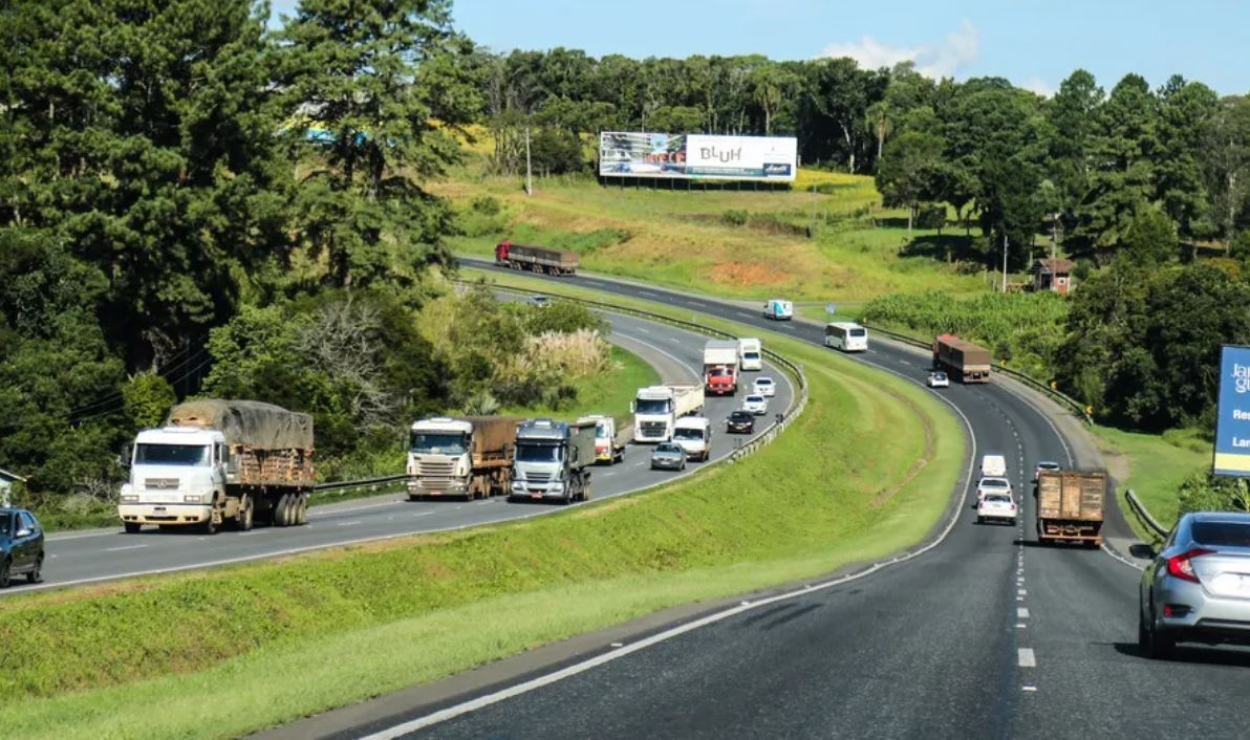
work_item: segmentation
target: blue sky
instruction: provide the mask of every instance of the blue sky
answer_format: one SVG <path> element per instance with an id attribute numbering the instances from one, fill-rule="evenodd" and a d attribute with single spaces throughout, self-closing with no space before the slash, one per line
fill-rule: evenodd
<path id="1" fill-rule="evenodd" d="M 454 6 L 455 25 L 479 43 L 496 50 L 580 48 L 595 56 L 618 52 L 633 57 L 760 53 L 774 59 L 807 59 L 822 56 L 852 56 L 868 67 L 888 66 L 907 58 L 931 76 L 950 75 L 960 80 L 978 76 L 1004 76 L 1017 85 L 1049 93 L 1076 68 L 1087 68 L 1107 91 L 1126 73 L 1138 72 L 1157 88 L 1174 72 L 1205 83 L 1221 94 L 1250 94 L 1250 3 L 1243 0 L 1197 0 L 1166 2 L 1158 0 L 964 0 L 950 3 L 931 0 L 855 0 L 618 0 L 459 0 Z M 298 0 L 272 0 L 275 12 L 291 13 Z"/>

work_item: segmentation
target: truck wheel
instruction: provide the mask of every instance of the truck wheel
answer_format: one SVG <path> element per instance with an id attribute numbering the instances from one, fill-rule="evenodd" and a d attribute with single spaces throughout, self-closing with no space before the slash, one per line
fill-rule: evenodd
<path id="1" fill-rule="evenodd" d="M 243 496 L 240 502 L 239 509 L 236 515 L 235 522 L 235 530 L 243 532 L 249 531 L 253 528 L 254 520 L 254 515 L 253 504 L 251 498 L 247 496 Z"/>
<path id="2" fill-rule="evenodd" d="M 275 510 L 274 520 L 275 526 L 286 527 L 292 524 L 291 510 L 292 506 L 292 498 L 290 494 L 283 494 L 280 498 Z"/>
<path id="3" fill-rule="evenodd" d="M 201 525 L 202 532 L 207 535 L 215 535 L 218 530 L 218 525 L 214 518 L 214 512 L 210 512 L 210 517 Z"/>
<path id="4" fill-rule="evenodd" d="M 124 529 L 125 533 L 130 534 L 136 534 L 140 532 L 142 524 L 134 522 L 124 522 Z"/>
<path id="5" fill-rule="evenodd" d="M 308 498 L 307 494 L 300 494 L 299 498 L 298 519 L 298 524 L 303 525 L 308 524 Z"/>

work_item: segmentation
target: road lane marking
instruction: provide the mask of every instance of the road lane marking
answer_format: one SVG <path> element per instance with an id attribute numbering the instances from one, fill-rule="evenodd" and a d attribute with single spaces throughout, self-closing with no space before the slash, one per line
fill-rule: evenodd
<path id="1" fill-rule="evenodd" d="M 1027 686 L 1022 686 L 1022 690 L 1026 692 L 1037 692 L 1037 686 L 1025 685 Z"/>
<path id="2" fill-rule="evenodd" d="M 360 520 L 354 520 L 356 521 L 342 522 L 338 522 L 336 526 L 350 526 L 360 524 Z"/>
<path id="3" fill-rule="evenodd" d="M 1018 663 L 1020 667 L 1031 668 L 1037 666 L 1035 654 L 1032 648 L 1018 648 Z"/>
<path id="4" fill-rule="evenodd" d="M 136 545 L 125 546 L 112 548 L 107 548 L 105 552 L 115 552 L 145 548 L 149 545 L 143 544 L 138 544 Z"/>
<path id="5" fill-rule="evenodd" d="M 1029 618 L 1029 611 L 1027 607 L 1017 607 L 1017 615 L 1018 619 L 1025 619 Z"/>
<path id="6" fill-rule="evenodd" d="M 1027 590 L 1023 589 L 1018 589 L 1018 596 L 1027 596 Z"/>

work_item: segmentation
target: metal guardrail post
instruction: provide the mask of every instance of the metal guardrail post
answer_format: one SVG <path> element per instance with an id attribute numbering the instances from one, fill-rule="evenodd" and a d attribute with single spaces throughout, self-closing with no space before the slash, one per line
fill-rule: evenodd
<path id="1" fill-rule="evenodd" d="M 1137 497 L 1131 488 L 1126 491 L 1126 499 L 1133 510 L 1135 515 L 1160 538 L 1166 537 L 1170 531 L 1158 523 Z"/>

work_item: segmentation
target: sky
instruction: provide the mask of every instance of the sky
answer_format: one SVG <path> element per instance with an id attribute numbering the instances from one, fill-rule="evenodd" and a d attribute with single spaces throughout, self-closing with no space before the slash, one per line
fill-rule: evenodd
<path id="1" fill-rule="evenodd" d="M 1158 0 L 958 0 L 950 3 L 931 0 L 644 0 L 453 0 L 454 25 L 475 41 L 496 51 L 575 48 L 597 57 L 618 52 L 631 57 L 760 54 L 779 61 L 848 55 L 870 69 L 910 60 L 925 74 L 963 79 L 994 75 L 1048 96 L 1076 69 L 1087 69 L 1108 92 L 1126 73 L 1139 73 L 1156 89 L 1174 73 L 1206 84 L 1222 95 L 1250 93 L 1250 3 L 1243 0 L 1197 0 L 1165 2 Z M 298 0 L 272 0 L 274 12 L 291 14 Z"/>

